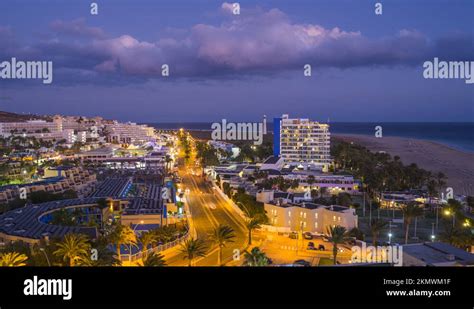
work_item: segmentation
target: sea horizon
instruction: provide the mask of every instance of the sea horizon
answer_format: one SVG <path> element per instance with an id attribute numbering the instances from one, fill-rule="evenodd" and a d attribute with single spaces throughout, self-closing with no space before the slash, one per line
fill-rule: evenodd
<path id="1" fill-rule="evenodd" d="M 459 151 L 474 153 L 474 122 L 329 122 L 330 128 L 330 132 L 334 134 L 344 134 L 373 135 L 375 131 L 375 126 L 381 126 L 384 136 L 407 138 L 436 142 Z M 183 128 L 189 130 L 212 131 L 211 126 L 212 122 L 168 122 L 154 123 L 146 122 L 145 124 L 152 126 L 157 129 L 178 129 Z M 273 133 L 273 124 L 267 121 L 267 132 Z"/>

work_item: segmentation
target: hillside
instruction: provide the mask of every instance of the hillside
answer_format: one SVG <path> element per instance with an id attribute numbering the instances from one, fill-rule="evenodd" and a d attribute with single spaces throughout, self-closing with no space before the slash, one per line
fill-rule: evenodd
<path id="1" fill-rule="evenodd" d="M 28 120 L 37 119 L 46 119 L 44 118 L 46 117 L 29 114 L 19 114 L 2 111 L 0 111 L 0 122 L 24 122 Z"/>

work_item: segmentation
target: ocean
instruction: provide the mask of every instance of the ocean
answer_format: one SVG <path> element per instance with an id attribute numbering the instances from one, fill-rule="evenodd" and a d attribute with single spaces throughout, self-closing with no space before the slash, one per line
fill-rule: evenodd
<path id="1" fill-rule="evenodd" d="M 474 122 L 384 122 L 377 123 L 347 122 L 330 122 L 330 129 L 331 133 L 342 134 L 354 134 L 373 135 L 375 131 L 375 126 L 382 126 L 383 135 L 427 140 L 437 142 L 458 150 L 474 153 Z M 211 123 L 192 122 L 174 123 L 149 123 L 147 124 L 158 129 L 176 129 L 183 128 L 191 130 L 211 130 Z M 271 123 L 267 123 L 267 127 L 270 133 L 273 127 Z"/>

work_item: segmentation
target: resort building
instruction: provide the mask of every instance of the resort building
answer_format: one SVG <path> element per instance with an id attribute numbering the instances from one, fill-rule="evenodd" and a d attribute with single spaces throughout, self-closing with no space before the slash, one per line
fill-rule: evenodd
<path id="1" fill-rule="evenodd" d="M 358 226 L 358 217 L 355 212 L 355 209 L 337 205 L 325 206 L 306 202 L 298 204 L 294 203 L 279 203 L 279 201 L 272 201 L 268 203 L 264 203 L 264 207 L 271 224 L 277 231 L 284 232 L 289 232 L 293 231 L 300 232 L 309 232 L 321 234 L 327 234 L 328 228 L 337 225 L 345 227 L 348 230 Z"/>
<path id="2" fill-rule="evenodd" d="M 224 151 L 225 153 L 229 153 L 230 157 L 232 158 L 236 158 L 240 153 L 240 148 L 230 143 L 225 142 L 221 141 L 209 140 L 208 143 L 209 145 L 218 150 Z M 216 152 L 219 159 L 225 158 L 220 152 Z"/>
<path id="3" fill-rule="evenodd" d="M 283 158 L 286 163 L 294 163 L 307 169 L 319 169 L 327 172 L 332 162 L 330 155 L 330 140 L 329 125 L 305 119 L 291 119 L 286 113 L 280 118 L 274 118 L 274 156 L 279 156 Z"/>
<path id="4" fill-rule="evenodd" d="M 135 123 L 120 123 L 116 121 L 105 125 L 105 130 L 107 133 L 107 140 L 110 142 L 129 144 L 144 142 L 150 141 L 154 139 L 154 128 L 143 125 L 138 125 Z"/>

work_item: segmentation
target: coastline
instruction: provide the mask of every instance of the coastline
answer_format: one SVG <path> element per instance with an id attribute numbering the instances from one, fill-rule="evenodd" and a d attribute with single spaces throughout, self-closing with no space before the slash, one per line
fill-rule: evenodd
<path id="1" fill-rule="evenodd" d="M 472 153 L 452 148 L 444 144 L 432 141 L 410 138 L 388 136 L 390 137 L 376 138 L 375 136 L 354 134 L 332 134 L 331 138 L 335 140 L 340 140 L 348 142 L 353 142 L 364 146 L 372 151 L 384 151 L 393 156 L 398 155 L 404 164 L 416 163 L 420 167 L 435 173 L 442 172 L 448 177 L 446 186 L 454 188 L 454 194 L 469 195 L 474 195 L 474 153 Z"/>

